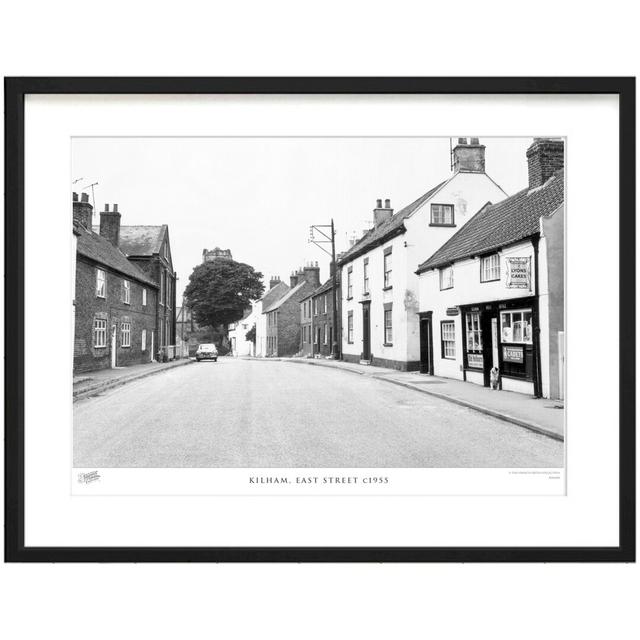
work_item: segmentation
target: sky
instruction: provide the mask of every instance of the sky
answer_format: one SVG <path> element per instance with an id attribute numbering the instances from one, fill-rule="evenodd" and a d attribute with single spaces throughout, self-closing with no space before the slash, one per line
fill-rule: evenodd
<path id="1" fill-rule="evenodd" d="M 90 183 L 98 183 L 94 188 L 96 211 L 103 211 L 105 203 L 118 205 L 123 225 L 168 225 L 174 268 L 178 275 L 178 300 L 194 267 L 202 261 L 202 249 L 229 248 L 235 260 L 249 264 L 264 274 L 265 284 L 275 274 L 288 283 L 290 272 L 309 262 L 318 262 L 322 282 L 329 277 L 329 257 L 320 248 L 308 242 L 310 225 L 330 224 L 333 217 L 336 230 L 336 253 L 347 250 L 350 236 L 359 236 L 372 225 L 375 200 L 389 198 L 396 212 L 450 176 L 450 138 L 402 138 L 90 138 L 72 138 L 72 191 L 82 192 Z M 479 138 L 486 147 L 486 172 L 509 196 L 527 186 L 526 150 L 533 138 Z M 100 220 L 94 210 L 94 224 Z"/>

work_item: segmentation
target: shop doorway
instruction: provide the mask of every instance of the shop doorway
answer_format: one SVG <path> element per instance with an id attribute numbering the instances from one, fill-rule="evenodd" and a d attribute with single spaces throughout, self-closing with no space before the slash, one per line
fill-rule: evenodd
<path id="1" fill-rule="evenodd" d="M 362 360 L 370 360 L 371 356 L 370 313 L 370 302 L 363 303 L 363 343 Z"/>
<path id="2" fill-rule="evenodd" d="M 432 325 L 432 321 L 431 313 L 420 317 L 420 373 L 424 374 L 433 375 L 433 348 Z"/>
<path id="3" fill-rule="evenodd" d="M 499 354 L 498 319 L 497 313 L 492 311 L 487 311 L 482 313 L 481 317 L 483 342 L 483 367 L 484 387 L 491 387 L 491 370 L 493 367 L 500 369 Z"/>

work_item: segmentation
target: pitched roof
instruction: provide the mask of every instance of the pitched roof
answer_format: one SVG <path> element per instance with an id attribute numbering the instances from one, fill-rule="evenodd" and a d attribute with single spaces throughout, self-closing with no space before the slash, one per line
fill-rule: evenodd
<path id="1" fill-rule="evenodd" d="M 283 296 L 289 291 L 290 287 L 284 281 L 279 281 L 278 284 L 271 288 L 262 298 L 262 308 L 264 309 L 274 303 L 274 301 Z"/>
<path id="2" fill-rule="evenodd" d="M 92 231 L 88 230 L 80 224 L 75 227 L 78 233 L 77 246 L 77 253 L 134 279 L 152 286 L 157 287 L 158 285 L 139 269 L 137 266 L 130 262 L 121 250 L 113 245 L 109 240 Z"/>
<path id="3" fill-rule="evenodd" d="M 305 286 L 310 284 L 305 280 L 288 290 L 285 295 L 281 297 L 274 301 L 271 305 L 264 309 L 264 303 L 262 313 L 268 313 L 277 309 L 283 304 L 294 296 L 298 292 L 304 288 Z"/>
<path id="4" fill-rule="evenodd" d="M 120 247 L 125 254 L 129 256 L 148 256 L 159 253 L 167 230 L 167 225 L 147 225 L 125 226 L 120 226 Z"/>
<path id="5" fill-rule="evenodd" d="M 380 225 L 371 229 L 347 251 L 343 254 L 337 262 L 341 265 L 345 264 L 366 252 L 375 246 L 384 242 L 389 238 L 405 231 L 403 221 L 428 200 L 443 186 L 452 178 L 442 182 L 421 196 L 416 200 L 392 216 L 391 218 Z"/>
<path id="6" fill-rule="evenodd" d="M 551 214 L 564 202 L 564 170 L 559 170 L 542 186 L 533 190 L 525 189 L 494 205 L 489 203 L 477 213 L 455 234 L 430 257 L 418 267 L 417 273 L 447 265 L 455 261 L 492 251 L 532 236 L 539 232 L 540 218 Z"/>
<path id="7" fill-rule="evenodd" d="M 313 296 L 321 294 L 332 289 L 333 282 L 331 278 L 330 278 L 322 285 L 313 291 L 312 291 L 310 295 Z"/>

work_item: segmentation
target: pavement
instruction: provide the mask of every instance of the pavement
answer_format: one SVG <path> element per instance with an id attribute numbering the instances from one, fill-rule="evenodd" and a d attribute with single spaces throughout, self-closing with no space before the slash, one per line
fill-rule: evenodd
<path id="1" fill-rule="evenodd" d="M 188 359 L 182 359 L 163 363 L 158 362 L 106 369 L 81 374 L 73 376 L 73 402 L 85 397 L 98 394 L 115 387 L 152 375 L 171 369 L 189 364 L 194 361 Z"/>
<path id="2" fill-rule="evenodd" d="M 338 360 L 309 358 L 280 358 L 284 360 L 314 366 L 330 367 L 361 375 L 373 377 L 455 403 L 564 442 L 565 414 L 563 402 L 546 399 L 541 399 L 519 393 L 491 389 L 463 381 L 411 372 L 402 372 L 374 366 L 343 362 Z"/>
<path id="3" fill-rule="evenodd" d="M 85 397 L 74 404 L 74 465 L 79 467 L 292 468 L 300 467 L 351 468 L 562 468 L 564 457 L 564 443 L 446 399 L 416 391 L 375 375 L 357 375 L 325 366 L 302 366 L 289 360 L 220 358 L 217 363 L 208 361 L 169 368 L 161 375 L 145 376 L 92 397 Z"/>

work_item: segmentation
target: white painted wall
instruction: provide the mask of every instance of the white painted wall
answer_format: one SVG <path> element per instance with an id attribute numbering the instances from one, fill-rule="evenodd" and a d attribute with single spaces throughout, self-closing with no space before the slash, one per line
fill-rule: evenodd
<path id="1" fill-rule="evenodd" d="M 480 282 L 480 258 L 463 260 L 454 264 L 454 288 L 440 291 L 439 270 L 431 270 L 419 275 L 420 312 L 433 311 L 433 318 L 434 375 L 463 380 L 462 316 L 447 316 L 446 312 L 447 308 L 465 305 L 513 299 L 535 295 L 534 268 L 534 249 L 532 243 L 528 240 L 506 248 L 499 252 L 501 265 L 500 280 L 489 282 Z M 507 274 L 506 261 L 507 257 L 529 257 L 531 261 L 531 289 L 507 289 Z M 456 355 L 455 359 L 442 359 L 441 348 L 440 323 L 444 320 L 451 320 L 455 321 Z M 513 390 L 523 391 L 525 384 L 527 393 L 531 393 L 533 388 L 531 383 L 519 382 Z M 543 311 L 542 305 L 540 311 L 541 332 L 545 332 L 542 322 Z M 503 379 L 503 389 L 507 389 L 512 381 L 507 382 Z"/>
<path id="2" fill-rule="evenodd" d="M 419 265 L 427 259 L 489 201 L 496 204 L 507 196 L 486 174 L 472 173 L 457 173 L 448 182 L 405 221 L 406 232 L 348 263 L 342 267 L 342 350 L 344 354 L 359 357 L 362 351 L 362 300 L 371 299 L 371 350 L 374 357 L 406 362 L 419 360 L 419 280 L 415 272 Z M 430 226 L 431 204 L 454 204 L 454 227 L 442 227 Z M 392 245 L 393 261 L 392 290 L 383 291 L 384 265 L 383 261 L 384 249 Z M 384 347 L 384 305 L 392 301 L 393 335 L 393 347 Z M 363 266 L 365 257 L 369 258 L 370 297 L 363 297 Z M 347 319 L 349 310 L 353 312 L 354 322 L 354 344 L 347 343 Z M 353 300 L 347 300 L 347 270 L 352 266 Z"/>
<path id="3" fill-rule="evenodd" d="M 253 342 L 246 340 L 246 334 L 250 331 L 254 324 L 257 324 L 258 314 L 261 315 L 261 302 L 253 304 L 251 313 L 245 318 L 234 324 L 234 328 L 229 330 L 228 334 L 230 342 L 233 344 L 232 338 L 235 338 L 235 348 L 233 355 L 237 357 L 242 356 L 253 356 L 254 348 Z M 256 306 L 260 303 L 260 311 L 256 312 Z"/>

